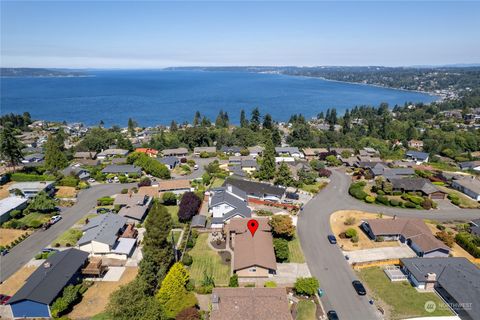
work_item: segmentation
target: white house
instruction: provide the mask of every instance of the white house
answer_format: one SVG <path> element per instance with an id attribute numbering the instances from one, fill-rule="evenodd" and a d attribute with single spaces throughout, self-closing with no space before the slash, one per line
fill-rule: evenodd
<path id="1" fill-rule="evenodd" d="M 476 179 L 472 176 L 473 177 L 467 177 L 460 179 L 456 180 L 452 180 L 451 187 L 457 190 L 458 190 L 467 195 L 473 199 L 477 201 L 480 201 L 480 180 Z"/>
<path id="2" fill-rule="evenodd" d="M 234 217 L 251 217 L 251 210 L 248 206 L 247 198 L 247 194 L 234 186 L 228 185 L 229 186 L 213 189 L 209 198 L 209 210 L 212 214 L 212 228 L 222 228 L 225 222 Z"/>
<path id="3" fill-rule="evenodd" d="M 34 182 L 20 182 L 12 184 L 8 189 L 11 196 L 16 196 L 18 191 L 20 192 L 22 196 L 29 199 L 35 197 L 39 192 L 44 191 L 48 194 L 53 193 L 54 189 L 53 184 L 54 186 L 54 181 L 36 181 Z"/>
<path id="4" fill-rule="evenodd" d="M 296 147 L 277 147 L 276 146 L 275 151 L 279 156 L 290 156 L 296 158 L 304 158 L 304 154 Z"/>

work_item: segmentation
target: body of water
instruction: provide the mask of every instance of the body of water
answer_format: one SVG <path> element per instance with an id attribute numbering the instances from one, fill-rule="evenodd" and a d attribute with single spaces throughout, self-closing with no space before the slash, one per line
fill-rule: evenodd
<path id="1" fill-rule="evenodd" d="M 276 121 L 286 121 L 293 113 L 302 113 L 308 118 L 316 115 L 321 111 L 334 107 L 340 112 L 358 105 L 372 105 L 377 106 L 382 102 L 387 102 L 391 106 L 397 104 L 402 105 L 406 102 L 421 102 L 428 103 L 434 101 L 437 97 L 422 93 L 383 88 L 372 86 L 329 81 L 320 79 L 271 74 L 264 74 L 236 72 L 186 71 L 94 71 L 91 77 L 29 78 L 1 78 L 1 114 L 30 112 L 33 118 L 57 121 L 82 122 L 88 125 L 96 125 L 102 119 L 107 127 L 116 124 L 125 127 L 130 116 L 143 126 L 159 124 L 169 124 L 171 120 L 191 122 L 196 109 L 214 121 L 220 109 L 228 112 L 231 122 L 238 123 L 241 108 L 246 110 L 248 118 L 252 108 L 259 107 L 262 114 L 270 113 Z"/>

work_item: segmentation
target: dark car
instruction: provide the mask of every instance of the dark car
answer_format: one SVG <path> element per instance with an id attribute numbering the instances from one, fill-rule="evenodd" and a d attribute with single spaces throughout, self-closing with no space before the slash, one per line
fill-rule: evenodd
<path id="1" fill-rule="evenodd" d="M 360 281 L 356 280 L 355 279 L 352 283 L 352 284 L 358 295 L 366 295 L 366 290 L 362 283 Z"/>
<path id="2" fill-rule="evenodd" d="M 291 192 L 286 192 L 286 198 L 295 200 L 299 200 L 299 194 Z"/>
<path id="3" fill-rule="evenodd" d="M 328 235 L 327 237 L 329 242 L 332 244 L 336 244 L 337 242 L 336 237 L 333 235 Z"/>
<path id="4" fill-rule="evenodd" d="M 5 296 L 0 300 L 0 304 L 3 305 L 4 305 L 10 300 L 11 296 Z"/>
<path id="5" fill-rule="evenodd" d="M 327 312 L 327 316 L 329 320 L 339 320 L 339 318 L 336 312 L 337 311 L 331 310 Z"/>

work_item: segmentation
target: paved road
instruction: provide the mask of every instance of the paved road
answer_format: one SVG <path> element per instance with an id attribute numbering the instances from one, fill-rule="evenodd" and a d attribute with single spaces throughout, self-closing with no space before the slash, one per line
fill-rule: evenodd
<path id="1" fill-rule="evenodd" d="M 124 188 L 130 188 L 135 184 L 101 184 L 81 191 L 78 196 L 77 203 L 73 206 L 62 211 L 62 219 L 46 231 L 38 230 L 14 248 L 5 256 L 0 257 L 0 282 L 2 282 L 14 273 L 35 256 L 37 253 L 50 244 L 61 234 L 71 227 L 94 207 L 96 201 L 99 197 L 108 196 L 118 193 Z"/>
<path id="2" fill-rule="evenodd" d="M 357 295 L 351 284 L 357 277 L 345 259 L 338 246 L 329 244 L 326 237 L 331 233 L 329 218 L 332 213 L 339 210 L 352 209 L 385 214 L 406 217 L 414 217 L 444 220 L 462 219 L 467 220 L 480 217 L 480 210 L 448 209 L 442 209 L 427 211 L 403 209 L 398 209 L 367 204 L 357 200 L 348 195 L 348 188 L 350 184 L 350 177 L 339 171 L 333 171 L 330 184 L 305 206 L 298 220 L 298 232 L 307 263 L 312 274 L 319 279 L 322 289 L 326 292 L 322 300 L 327 311 L 333 309 L 337 311 L 341 319 L 354 320 L 367 320 L 379 318 L 375 308 L 368 303 L 368 297 L 361 297 Z"/>

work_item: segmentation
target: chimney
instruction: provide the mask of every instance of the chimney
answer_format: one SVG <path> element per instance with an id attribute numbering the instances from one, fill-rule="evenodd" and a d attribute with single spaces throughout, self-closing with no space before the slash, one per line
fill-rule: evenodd
<path id="1" fill-rule="evenodd" d="M 426 278 L 425 285 L 425 290 L 426 290 L 430 291 L 434 289 L 434 286 L 436 282 L 436 274 L 434 273 L 427 273 L 425 277 Z"/>

